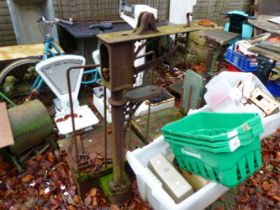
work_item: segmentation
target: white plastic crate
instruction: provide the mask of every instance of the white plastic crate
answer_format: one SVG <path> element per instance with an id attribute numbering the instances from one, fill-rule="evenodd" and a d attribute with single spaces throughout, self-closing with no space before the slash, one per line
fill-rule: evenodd
<path id="1" fill-rule="evenodd" d="M 214 202 L 228 190 L 228 188 L 220 184 L 212 182 L 193 194 L 189 197 L 183 201 L 177 204 L 173 200 L 165 191 L 162 187 L 162 185 L 160 182 L 147 167 L 150 159 L 157 154 L 162 153 L 167 156 L 171 151 L 168 144 L 163 140 L 163 136 L 161 136 L 155 140 L 151 143 L 142 148 L 137 149 L 131 152 L 127 152 L 126 157 L 131 167 L 136 175 L 137 183 L 139 192 L 142 199 L 149 202 L 150 205 L 156 210 L 197 210 L 204 209 L 208 206 Z"/>

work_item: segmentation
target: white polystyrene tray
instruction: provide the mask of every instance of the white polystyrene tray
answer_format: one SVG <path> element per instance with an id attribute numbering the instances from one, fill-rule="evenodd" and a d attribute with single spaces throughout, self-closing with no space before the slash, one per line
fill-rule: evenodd
<path id="1" fill-rule="evenodd" d="M 162 185 L 160 182 L 147 167 L 148 163 L 151 158 L 157 154 L 162 153 L 165 155 L 171 152 L 168 144 L 163 140 L 163 136 L 161 136 L 155 140 L 151 143 L 142 148 L 137 149 L 131 152 L 127 152 L 126 157 L 131 167 L 136 175 L 137 183 L 139 192 L 142 199 L 149 202 L 150 205 L 156 210 L 197 210 L 204 209 L 208 206 L 214 202 L 228 190 L 228 188 L 220 184 L 212 182 L 207 185 L 183 201 L 177 204 L 171 198 L 165 191 L 162 187 Z"/>

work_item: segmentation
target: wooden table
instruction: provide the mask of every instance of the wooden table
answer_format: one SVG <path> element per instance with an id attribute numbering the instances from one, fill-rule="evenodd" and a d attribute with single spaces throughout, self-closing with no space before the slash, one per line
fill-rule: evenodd
<path id="1" fill-rule="evenodd" d="M 269 32 L 274 33 L 280 34 L 280 25 L 275 23 L 273 23 L 269 21 L 268 20 L 277 16 L 264 15 L 260 15 L 255 19 L 249 19 L 249 23 L 256 27 L 258 29 Z"/>
<path id="2" fill-rule="evenodd" d="M 214 68 L 215 64 L 219 57 L 220 57 L 218 69 L 218 71 L 220 71 L 224 53 L 225 53 L 226 49 L 230 44 L 232 42 L 239 37 L 240 37 L 240 34 L 237 34 L 232 32 L 228 32 L 216 29 L 212 29 L 214 30 L 208 30 L 204 32 L 204 37 L 206 38 L 206 42 L 208 46 L 208 54 L 206 64 L 206 69 L 205 74 L 204 76 L 209 79 L 210 78 L 214 75 Z"/>
<path id="3" fill-rule="evenodd" d="M 0 62 L 2 61 L 13 60 L 30 57 L 36 57 L 42 55 L 44 48 L 44 44 L 30 44 L 26 45 L 18 45 L 10 46 L 0 47 Z"/>

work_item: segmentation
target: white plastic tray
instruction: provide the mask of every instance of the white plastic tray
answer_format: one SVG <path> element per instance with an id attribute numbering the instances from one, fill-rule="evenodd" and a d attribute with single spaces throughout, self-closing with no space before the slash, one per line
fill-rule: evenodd
<path id="1" fill-rule="evenodd" d="M 177 204 L 172 199 L 165 191 L 162 187 L 162 185 L 156 177 L 152 173 L 147 167 L 148 163 L 151 158 L 157 154 L 162 153 L 165 155 L 171 153 L 168 143 L 163 140 L 163 136 L 161 136 L 155 140 L 151 143 L 142 148 L 137 149 L 131 152 L 127 152 L 126 157 L 131 167 L 136 175 L 138 188 L 140 195 L 143 200 L 148 201 L 151 206 L 156 210 L 197 210 L 204 209 L 208 206 L 214 202 L 228 190 L 228 188 L 220 184 L 212 182 L 207 185 L 183 201 Z"/>

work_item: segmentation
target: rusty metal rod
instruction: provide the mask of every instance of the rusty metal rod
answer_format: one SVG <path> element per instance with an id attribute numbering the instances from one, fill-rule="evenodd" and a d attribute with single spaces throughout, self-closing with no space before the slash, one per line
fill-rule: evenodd
<path id="1" fill-rule="evenodd" d="M 155 57 L 155 51 L 150 51 L 142 55 L 137 56 L 135 59 L 135 60 L 145 57 L 150 56 L 148 55 L 153 55 L 153 61 Z"/>
<path id="2" fill-rule="evenodd" d="M 190 16 L 193 16 L 193 13 L 192 12 L 188 12 L 186 15 L 187 21 L 187 23 L 186 27 L 190 27 L 191 19 L 190 21 Z"/>
<path id="3" fill-rule="evenodd" d="M 164 55 L 159 57 L 152 61 L 146 63 L 135 68 L 137 72 L 139 72 L 143 71 L 151 66 L 156 65 L 160 63 L 165 60 L 165 59 L 174 55 L 177 51 L 178 49 L 179 51 L 180 46 L 175 46 L 170 52 Z"/>
<path id="4" fill-rule="evenodd" d="M 105 146 L 104 151 L 105 155 L 104 153 L 105 168 L 107 168 L 107 89 L 104 85 L 104 95 L 103 93 L 104 97 L 104 148 Z"/>
<path id="5" fill-rule="evenodd" d="M 128 123 L 129 123 L 129 135 L 128 133 L 129 137 L 127 138 L 129 138 L 128 143 L 128 149 L 130 149 L 132 140 L 132 122 L 131 124 L 133 115 L 132 111 L 132 108 L 130 108 L 129 113 L 129 117 L 130 119 Z"/>
<path id="6" fill-rule="evenodd" d="M 151 103 L 149 99 L 148 101 L 148 114 L 147 118 L 146 133 L 146 143 L 150 142 L 149 141 L 149 137 L 150 123 L 151 107 Z M 152 68 L 151 78 L 151 82 L 155 81 L 154 80 L 154 68 Z M 155 52 L 153 51 L 151 51 L 152 56 L 153 54 L 152 60 L 155 60 Z"/>
<path id="7" fill-rule="evenodd" d="M 71 91 L 72 90 L 70 76 L 70 72 L 75 69 L 88 68 L 93 68 L 101 66 L 95 64 L 93 65 L 75 66 L 68 68 L 66 72 L 67 84 L 69 96 L 70 112 L 71 121 L 73 133 L 70 144 L 69 143 L 68 151 L 71 155 L 72 153 L 72 147 L 74 142 L 76 157 L 76 161 L 75 159 L 76 163 L 78 159 L 78 154 L 76 130 L 75 125 L 74 114 L 73 101 Z M 79 166 L 78 169 L 79 171 Z"/>

